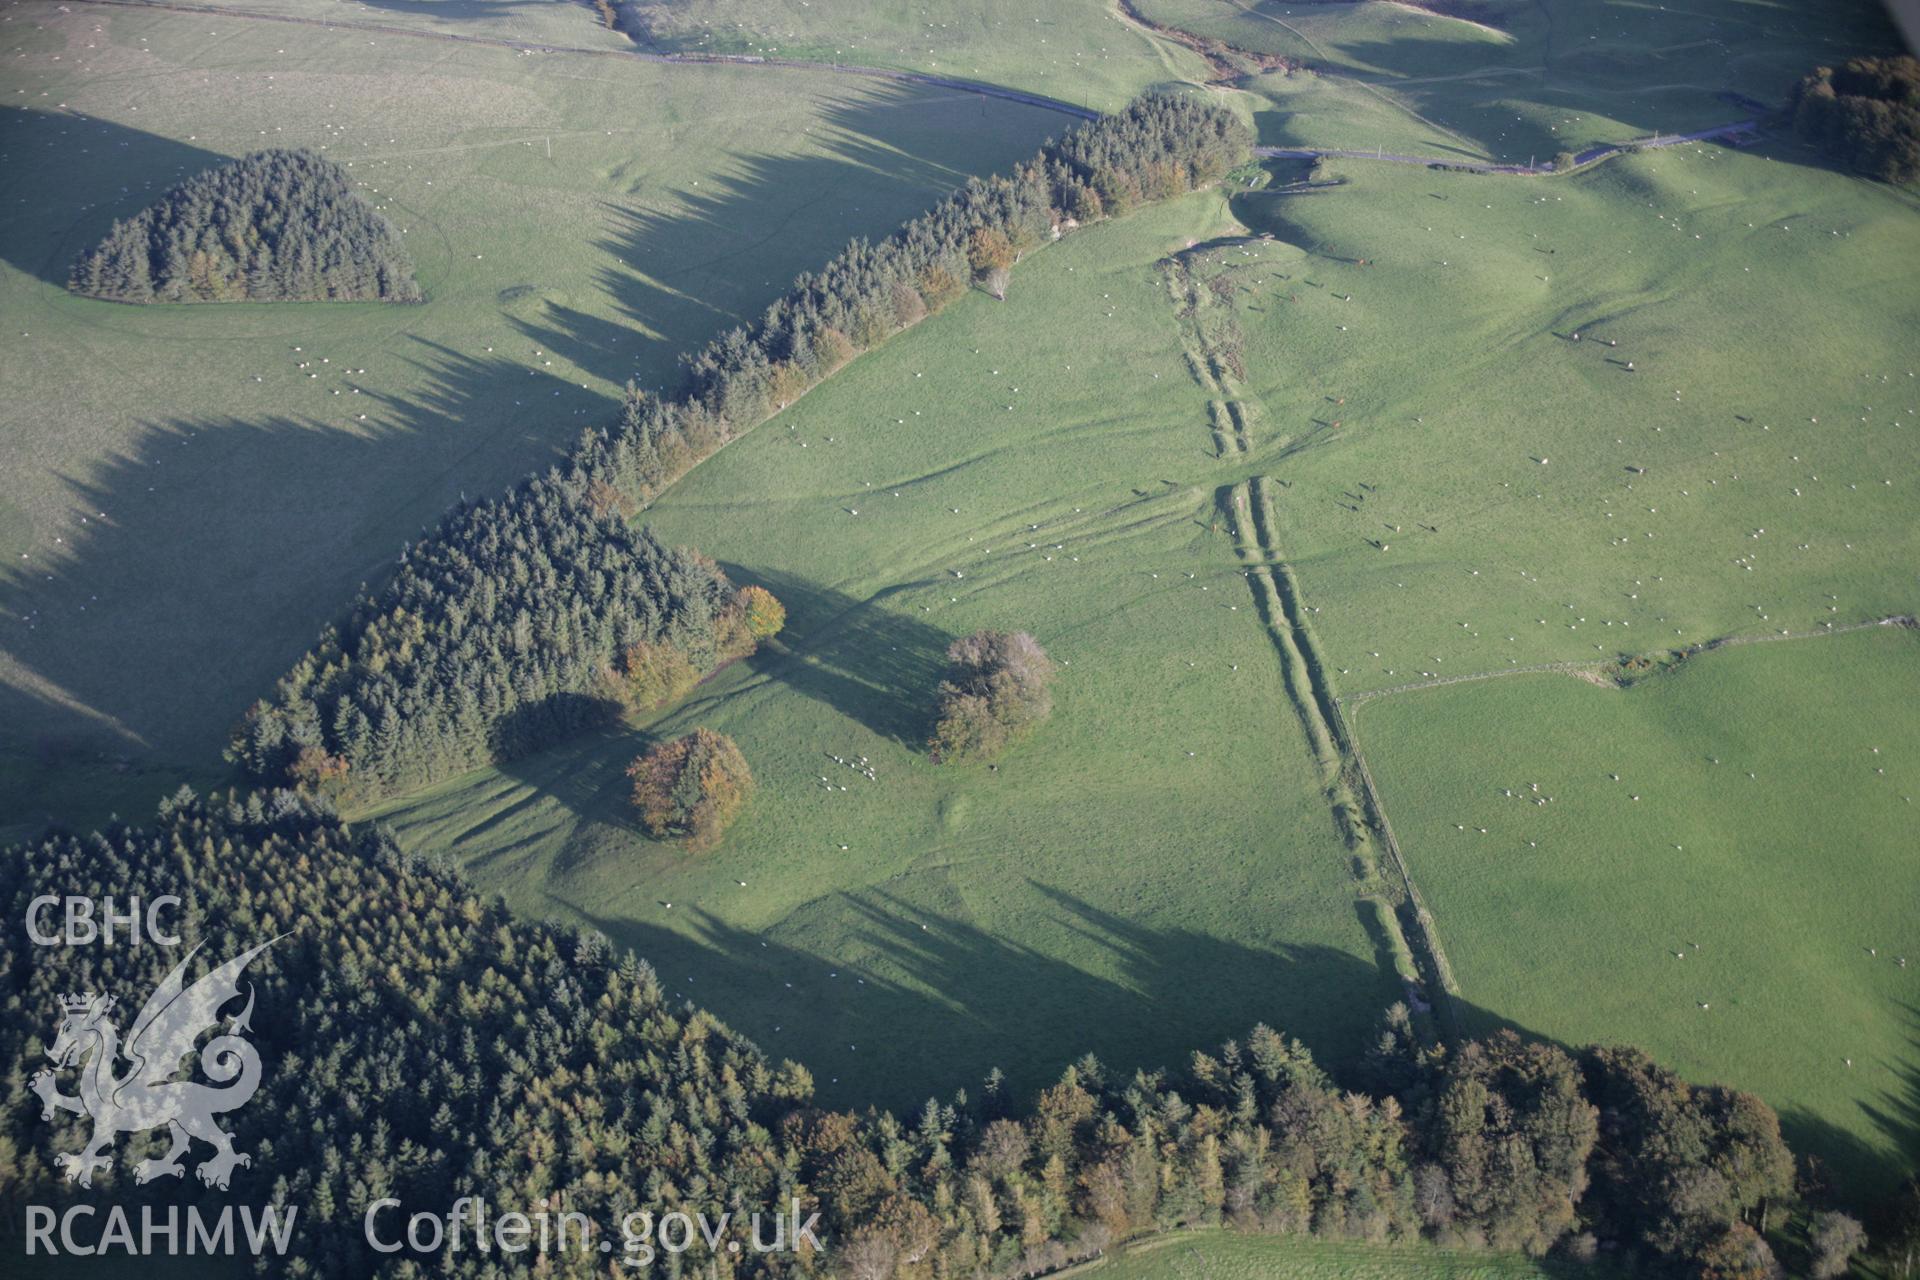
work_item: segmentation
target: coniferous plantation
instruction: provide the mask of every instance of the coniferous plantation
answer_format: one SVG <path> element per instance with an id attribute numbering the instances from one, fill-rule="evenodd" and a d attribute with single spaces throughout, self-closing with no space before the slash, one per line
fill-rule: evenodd
<path id="1" fill-rule="evenodd" d="M 273 696 L 250 709 L 232 747 L 235 758 L 253 776 L 325 784 L 332 792 L 366 801 L 451 776 L 487 762 L 514 758 L 617 716 L 627 694 L 611 665 L 614 655 L 646 645 L 673 653 L 690 677 L 716 666 L 728 637 L 743 628 L 731 621 L 736 594 L 718 567 L 692 552 L 668 548 L 596 502 L 575 472 L 537 477 L 500 498 L 471 503 L 447 517 L 435 534 L 405 549 L 390 580 L 358 598 L 351 613 L 281 680 Z"/>
<path id="2" fill-rule="evenodd" d="M 1862 173 L 1889 183 L 1905 184 L 1920 180 L 1920 58 L 1900 57 L 1850 59 L 1838 67 L 1820 67 L 1796 84 L 1791 106 L 1795 131 L 1838 161 Z"/>
<path id="3" fill-rule="evenodd" d="M 667 550 L 623 523 L 664 487 L 858 354 L 929 314 L 1010 260 L 976 251 L 983 230 L 1021 254 L 1075 226 L 1214 181 L 1248 156 L 1246 127 L 1224 110 L 1181 95 L 1147 95 L 1120 113 L 1078 128 L 1008 176 L 973 182 L 878 245 L 856 242 L 820 271 L 802 276 L 754 327 L 730 330 L 687 361 L 688 391 L 672 400 L 630 389 L 619 423 L 587 432 L 565 463 L 499 499 L 468 504 L 404 553 L 390 580 L 363 593 L 347 622 L 335 628 L 251 711 L 232 742 L 231 755 L 255 780 L 320 782 L 360 801 L 398 793 L 487 763 L 515 758 L 614 716 L 623 695 L 648 708 L 678 694 L 729 654 L 715 623 L 733 600 L 723 576 L 694 553 Z M 624 654 L 631 685 L 615 670 Z"/>
<path id="4" fill-rule="evenodd" d="M 423 298 L 396 228 L 352 190 L 351 180 L 340 166 L 310 150 L 273 149 L 260 151 L 188 179 L 135 218 L 116 222 L 102 242 L 79 258 L 71 270 L 70 287 L 78 293 L 119 302 L 352 301 L 418 302 Z"/>
<path id="5" fill-rule="evenodd" d="M 613 1232 L 636 1209 L 748 1213 L 817 1209 L 823 1252 L 737 1253 L 695 1242 L 676 1274 L 921 1278 L 1029 1276 L 1164 1228 L 1223 1224 L 1247 1231 L 1381 1242 L 1427 1236 L 1444 1243 L 1590 1256 L 1604 1244 L 1653 1274 L 1680 1274 L 1724 1256 L 1767 1259 L 1760 1229 L 1793 1192 L 1794 1164 L 1772 1111 L 1751 1095 L 1688 1084 L 1632 1049 L 1566 1050 L 1506 1034 L 1449 1048 L 1422 1046 L 1401 1006 L 1388 1011 L 1378 1046 L 1354 1079 L 1335 1080 L 1304 1045 L 1269 1027 L 1193 1056 L 1182 1070 L 1119 1074 L 1085 1057 L 1032 1099 L 1011 1097 L 997 1078 L 905 1117 L 818 1109 L 805 1067 L 773 1060 L 694 1004 L 671 1001 L 653 969 L 594 934 L 518 921 L 447 873 L 401 855 L 377 830 L 347 828 L 314 801 L 286 792 L 173 797 L 153 824 L 83 837 L 59 833 L 0 853 L 7 914 L 19 920 L 40 893 L 177 894 L 177 931 L 204 942 L 209 964 L 279 935 L 248 975 L 257 996 L 251 1036 L 270 1065 L 260 1095 L 230 1118 L 249 1182 L 301 1213 L 289 1262 L 266 1261 L 270 1274 L 341 1277 L 498 1274 L 476 1251 L 412 1259 L 371 1250 L 361 1220 L 373 1201 L 398 1198 L 389 1237 L 407 1212 L 477 1195 L 501 1212 L 545 1198 Z M 0 952 L 0 1066 L 17 1082 L 38 1068 L 53 1028 L 36 1015 L 71 993 L 111 994 L 133 1010 L 178 957 L 164 948 L 34 948 L 15 929 Z M 44 1122 L 27 1105 L 9 1109 L 0 1136 L 0 1199 L 62 1205 L 71 1194 L 51 1158 L 83 1141 L 84 1121 Z M 181 1202 L 178 1183 L 133 1187 L 124 1161 L 107 1174 L 118 1204 Z M 556 1275 L 598 1274 L 601 1255 L 545 1253 Z M 135 1152 L 164 1146 L 164 1134 L 121 1141 Z"/>

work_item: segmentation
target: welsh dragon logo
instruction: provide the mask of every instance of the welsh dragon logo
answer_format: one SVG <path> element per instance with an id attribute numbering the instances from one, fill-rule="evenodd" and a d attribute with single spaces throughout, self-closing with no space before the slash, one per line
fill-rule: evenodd
<path id="1" fill-rule="evenodd" d="M 241 995 L 237 980 L 247 965 L 277 938 L 234 957 L 187 986 L 182 978 L 197 946 L 158 985 L 133 1021 L 124 1045 L 112 1020 L 115 998 L 91 993 L 62 997 L 63 1019 L 48 1055 L 59 1069 L 79 1067 L 78 1095 L 61 1094 L 53 1070 L 41 1069 L 28 1086 L 43 1101 L 42 1119 L 51 1119 L 56 1109 L 92 1117 L 91 1139 L 79 1153 L 59 1153 L 54 1160 L 69 1181 L 90 1188 L 95 1169 L 112 1164 L 111 1149 L 119 1134 L 168 1127 L 172 1146 L 162 1158 L 137 1161 L 133 1171 L 138 1184 L 164 1175 L 183 1176 L 182 1158 L 195 1138 L 214 1147 L 215 1154 L 195 1168 L 205 1184 L 226 1190 L 233 1168 L 251 1164 L 250 1156 L 237 1151 L 214 1117 L 240 1108 L 256 1093 L 262 1073 L 259 1052 L 242 1034 L 249 1031 L 254 998 L 249 984 L 245 1009 L 226 1019 L 225 1030 L 199 1047 L 199 1065 L 216 1086 L 173 1078 L 204 1032 L 218 1027 L 220 1010 Z"/>

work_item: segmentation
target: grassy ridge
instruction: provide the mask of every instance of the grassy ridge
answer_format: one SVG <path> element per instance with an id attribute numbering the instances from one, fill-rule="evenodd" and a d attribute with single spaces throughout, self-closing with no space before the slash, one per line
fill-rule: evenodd
<path id="1" fill-rule="evenodd" d="M 618 33 L 607 29 L 590 0 L 412 0 L 408 4 L 364 3 L 360 0 L 273 0 L 271 4 L 255 0 L 185 0 L 196 7 L 263 13 L 333 23 L 369 23 L 434 35 L 475 36 L 615 51 L 631 50 L 631 41 Z"/>
<path id="2" fill-rule="evenodd" d="M 1798 163 L 1798 150 L 1769 154 L 1696 147 L 1622 158 L 1571 180 L 1467 177 L 1353 162 L 1350 185 L 1327 194 L 1239 196 L 1235 210 L 1293 240 L 1256 261 L 1231 256 L 1251 378 L 1273 428 L 1248 459 L 1284 482 L 1275 522 L 1343 696 L 1456 674 L 1676 647 L 1749 631 L 1801 630 L 1912 611 L 1910 566 L 1920 554 L 1920 495 L 1905 464 L 1920 403 L 1909 339 L 1920 327 L 1910 264 L 1920 261 L 1920 224 L 1905 198 Z"/>

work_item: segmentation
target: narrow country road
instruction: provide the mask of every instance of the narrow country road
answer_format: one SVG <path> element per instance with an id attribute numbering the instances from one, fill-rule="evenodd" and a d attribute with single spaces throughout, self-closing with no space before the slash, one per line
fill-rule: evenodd
<path id="1" fill-rule="evenodd" d="M 1336 701 L 1345 711 L 1352 712 L 1377 699 L 1414 691 L 1529 674 L 1590 672 L 1606 665 L 1605 659 L 1545 663 L 1430 678 L 1361 692 Z M 1723 637 L 1688 648 L 1689 656 L 1698 656 L 1737 646 L 1827 638 L 1879 627 L 1916 627 L 1916 619 L 1910 615 L 1893 615 L 1841 625 L 1829 624 L 1819 629 L 1799 632 L 1755 633 Z"/>
<path id="2" fill-rule="evenodd" d="M 1315 159 L 1324 158 L 1373 160 L 1430 167 L 1435 166 L 1486 173 L 1538 176 L 1557 172 L 1552 165 L 1521 165 L 1459 160 L 1448 157 L 1407 155 L 1374 151 L 1342 149 L 1254 147 L 1255 154 L 1271 158 Z M 1648 149 L 1674 146 L 1692 142 L 1734 137 L 1757 132 L 1758 119 L 1748 119 L 1686 133 L 1653 135 L 1624 142 L 1595 145 L 1575 155 L 1575 167 L 1581 167 L 1635 148 Z"/>

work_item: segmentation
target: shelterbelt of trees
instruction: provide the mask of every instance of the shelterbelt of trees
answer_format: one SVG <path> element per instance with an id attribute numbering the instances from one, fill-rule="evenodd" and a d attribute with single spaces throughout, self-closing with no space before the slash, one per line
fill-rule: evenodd
<path id="1" fill-rule="evenodd" d="M 1302 1044 L 1268 1028 L 1193 1057 L 1184 1070 L 1117 1073 L 1086 1057 L 1032 1099 L 1013 1099 L 997 1078 L 909 1117 L 819 1109 L 804 1066 L 772 1060 L 705 1011 L 669 1001 L 652 969 L 593 934 L 517 920 L 445 871 L 406 858 L 376 829 L 346 827 L 310 795 L 278 792 L 173 797 L 153 824 L 83 837 L 59 833 L 0 853 L 0 898 L 15 921 L 38 894 L 178 896 L 169 927 L 211 965 L 278 936 L 247 972 L 255 1002 L 248 1034 L 265 1064 L 259 1094 L 222 1120 L 251 1161 L 224 1196 L 187 1179 L 134 1186 L 131 1160 L 161 1152 L 166 1135 L 125 1136 L 99 1183 L 137 1222 L 139 1204 L 274 1202 L 299 1210 L 289 1257 L 270 1268 L 282 1276 L 495 1275 L 508 1260 L 473 1251 L 424 1257 L 374 1252 L 363 1230 L 367 1208 L 391 1197 L 408 1213 L 447 1214 L 459 1196 L 479 1196 L 494 1212 L 576 1209 L 609 1233 L 632 1211 L 735 1214 L 818 1211 L 821 1249 L 767 1253 L 696 1238 L 670 1274 L 904 1280 L 1029 1276 L 1144 1233 L 1193 1224 L 1365 1240 L 1415 1239 L 1582 1254 L 1610 1245 L 1644 1274 L 1767 1275 L 1762 1228 L 1794 1195 L 1794 1163 L 1769 1107 L 1745 1093 L 1691 1086 L 1631 1049 L 1572 1052 L 1507 1034 L 1445 1050 L 1417 1044 L 1397 1006 L 1359 1078 L 1336 1084 Z M 41 1066 L 67 994 L 108 994 L 135 1011 L 180 954 L 162 946 L 34 947 L 14 928 L 0 941 L 0 1072 L 17 1084 Z M 28 1203 L 62 1208 L 73 1196 L 53 1158 L 86 1142 L 87 1119 L 20 1105 L 0 1116 L 0 1197 L 15 1224 Z M 540 1260 L 553 1276 L 604 1274 L 604 1254 L 577 1251 Z"/>
<path id="2" fill-rule="evenodd" d="M 402 556 L 389 579 L 360 595 L 349 613 L 247 715 L 230 744 L 230 756 L 260 783 L 316 782 L 357 801 L 377 799 L 534 750 L 618 712 L 618 657 L 637 644 L 673 647 L 703 674 L 721 657 L 714 635 L 732 596 L 722 574 L 696 553 L 666 549 L 625 522 L 689 467 L 761 422 L 842 364 L 957 297 L 973 280 L 999 292 L 1017 256 L 1079 225 L 1212 182 L 1250 156 L 1251 134 L 1231 113 L 1190 96 L 1154 94 L 1049 144 L 1010 175 L 976 180 L 877 244 L 857 240 L 818 272 L 805 275 L 751 327 L 735 328 L 686 361 L 686 390 L 672 399 L 629 390 L 619 422 L 587 432 L 564 462 L 497 499 L 466 503 Z"/>
<path id="3" fill-rule="evenodd" d="M 678 395 L 664 398 L 630 387 L 620 422 L 585 436 L 575 455 L 576 464 L 632 502 L 643 505 L 697 462 L 782 408 L 852 358 L 946 305 L 973 283 L 1003 294 L 1008 273 L 1022 255 L 1079 226 L 1207 185 L 1250 158 L 1252 138 L 1244 123 L 1224 109 L 1190 95 L 1148 94 L 1119 113 L 1079 127 L 1003 176 L 974 180 L 879 243 L 856 241 L 817 272 L 805 274 L 754 325 L 732 328 L 685 361 L 688 386 Z"/>
<path id="4" fill-rule="evenodd" d="M 102 242 L 76 259 L 68 281 L 75 292 L 121 302 L 326 301 L 421 301 L 412 263 L 391 223 L 353 191 L 351 180 L 338 165 L 308 149 L 268 149 L 190 177 L 136 217 L 115 223 Z"/>

